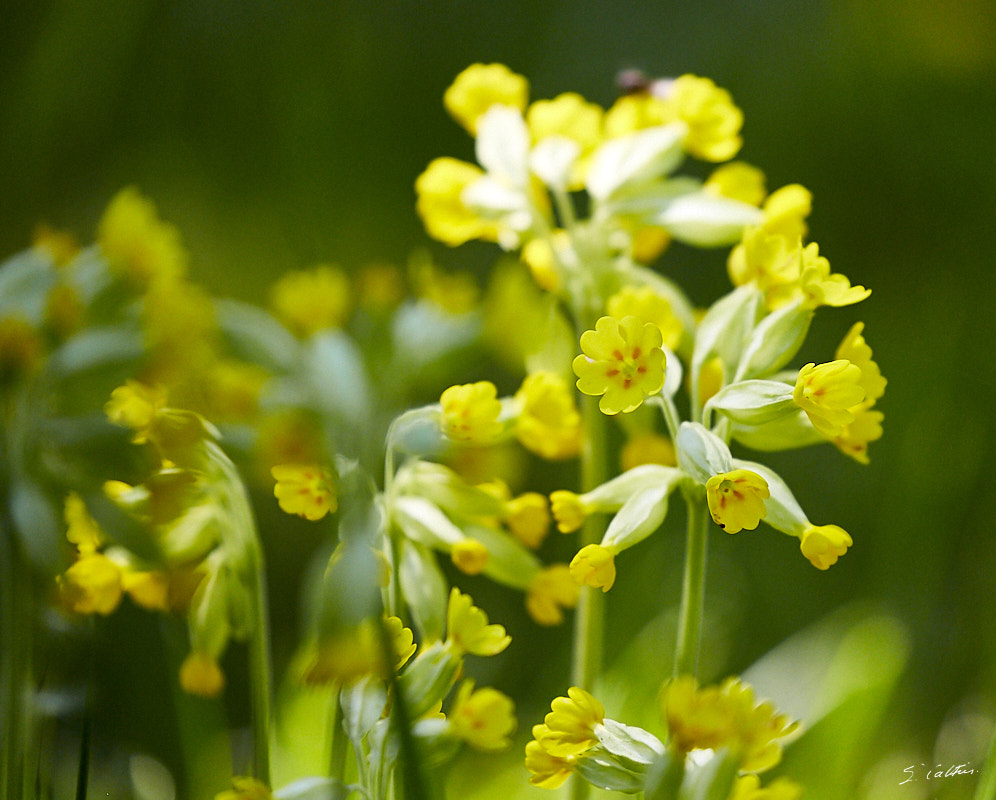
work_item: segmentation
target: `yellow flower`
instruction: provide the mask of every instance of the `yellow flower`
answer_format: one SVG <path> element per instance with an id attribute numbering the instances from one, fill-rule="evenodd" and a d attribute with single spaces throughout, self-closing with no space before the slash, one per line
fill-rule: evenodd
<path id="1" fill-rule="evenodd" d="M 160 386 L 147 386 L 134 380 L 127 380 L 125 384 L 113 390 L 110 399 L 105 405 L 105 412 L 111 423 L 130 428 L 136 432 L 133 442 L 138 443 L 147 441 L 148 432 L 157 413 L 166 406 L 166 390 Z"/>
<path id="2" fill-rule="evenodd" d="M 526 114 L 526 120 L 532 140 L 537 143 L 548 136 L 559 136 L 570 139 L 582 146 L 582 152 L 592 149 L 600 143 L 603 111 L 598 105 L 588 102 L 578 93 L 569 92 L 560 95 L 552 100 L 541 100 L 533 102 L 529 107 Z"/>
<path id="3" fill-rule="evenodd" d="M 712 476 L 706 483 L 707 503 L 713 520 L 728 533 L 736 533 L 743 529 L 753 530 L 766 515 L 764 500 L 770 496 L 767 480 L 756 473 L 740 469 Z"/>
<path id="4" fill-rule="evenodd" d="M 634 316 L 642 323 L 651 323 L 657 326 L 662 335 L 662 345 L 674 351 L 680 343 L 683 330 L 681 322 L 674 313 L 670 302 L 664 297 L 657 294 L 648 286 L 626 286 L 607 300 L 606 310 L 609 316 L 619 319 L 629 316 Z"/>
<path id="5" fill-rule="evenodd" d="M 170 607 L 170 583 L 169 578 L 165 573 L 157 571 L 141 571 L 126 569 L 122 573 L 122 588 L 138 606 L 153 611 L 168 611 Z"/>
<path id="6" fill-rule="evenodd" d="M 733 103 L 729 92 L 716 86 L 710 79 L 685 74 L 676 79 L 670 86 L 667 99 L 674 117 L 685 122 L 690 127 L 684 144 L 688 152 L 695 157 L 708 161 L 719 162 L 733 157 L 740 149 L 742 142 L 739 134 L 743 121 L 743 114 Z"/>
<path id="7" fill-rule="evenodd" d="M 489 554 L 486 546 L 475 539 L 467 538 L 453 545 L 451 551 L 451 558 L 455 566 L 466 574 L 473 575 L 481 573 L 486 566 Z"/>
<path id="8" fill-rule="evenodd" d="M 475 63 L 462 71 L 444 93 L 444 106 L 457 122 L 474 135 L 479 117 L 495 104 L 511 106 L 521 111 L 525 109 L 528 98 L 529 86 L 526 78 L 510 70 L 507 66 L 498 63 L 488 64 Z"/>
<path id="9" fill-rule="evenodd" d="M 160 220 L 153 203 L 141 196 L 133 186 L 119 192 L 112 200 L 99 223 L 98 242 L 112 272 L 142 288 L 156 281 L 169 281 L 181 278 L 186 270 L 187 255 L 181 244 L 178 231 L 171 225 Z"/>
<path id="10" fill-rule="evenodd" d="M 80 328 L 83 322 L 85 311 L 85 306 L 77 290 L 68 284 L 58 282 L 47 294 L 45 305 L 45 318 L 46 326 L 60 338 L 65 338 Z"/>
<path id="11" fill-rule="evenodd" d="M 554 372 L 537 371 L 526 377 L 514 398 L 519 410 L 515 423 L 515 435 L 525 448 L 547 459 L 561 459 L 578 455 L 581 443 L 581 418 L 566 381 Z"/>
<path id="12" fill-rule="evenodd" d="M 385 663 L 382 640 L 377 620 L 367 618 L 358 624 L 340 630 L 319 645 L 303 676 L 305 683 L 314 685 L 333 683 L 348 685 L 370 675 L 386 678 L 390 670 L 399 671 L 417 650 L 412 631 L 397 617 L 389 616 L 382 620 L 392 644 L 394 660 L 390 665 Z"/>
<path id="13" fill-rule="evenodd" d="M 630 246 L 630 254 L 633 259 L 642 264 L 650 264 L 658 258 L 671 244 L 672 238 L 667 229 L 659 226 L 646 225 L 638 228 L 632 233 L 632 240 Z"/>
<path id="14" fill-rule="evenodd" d="M 598 741 L 593 728 L 603 722 L 605 713 L 604 708 L 600 702 L 586 691 L 577 687 L 571 687 L 568 691 L 568 697 L 556 697 L 551 704 L 551 712 L 546 715 L 540 734 L 537 739 L 542 747 L 550 754 L 560 757 L 576 756 L 596 745 Z"/>
<path id="15" fill-rule="evenodd" d="M 719 196 L 732 198 L 758 207 L 765 198 L 765 177 L 763 172 L 756 167 L 741 161 L 734 161 L 723 165 L 714 170 L 706 181 L 703 187 L 706 191 Z"/>
<path id="16" fill-rule="evenodd" d="M 442 393 L 440 400 L 442 408 L 442 429 L 444 434 L 454 440 L 475 444 L 487 444 L 496 441 L 504 429 L 499 419 L 501 404 L 497 399 L 497 389 L 489 380 L 470 384 L 451 386 Z"/>
<path id="17" fill-rule="evenodd" d="M 558 530 L 562 533 L 570 533 L 580 528 L 589 512 L 578 494 L 565 490 L 557 490 L 550 494 L 551 511 L 557 523 Z"/>
<path id="18" fill-rule="evenodd" d="M 260 394 L 269 377 L 267 371 L 257 365 L 232 359 L 225 359 L 216 361 L 212 369 L 212 381 L 206 389 L 210 410 L 210 418 L 217 419 L 248 421 L 258 411 Z"/>
<path id="19" fill-rule="evenodd" d="M 357 276 L 357 293 L 360 306 L 375 313 L 390 311 L 398 306 L 405 297 L 405 285 L 401 271 L 396 265 L 385 263 L 371 263 L 362 267 Z"/>
<path id="20" fill-rule="evenodd" d="M 793 393 L 794 401 L 807 415 L 815 428 L 831 439 L 843 435 L 847 426 L 855 421 L 855 415 L 851 410 L 865 400 L 865 389 L 861 386 L 862 374 L 861 368 L 844 358 L 818 365 L 809 363 L 800 370 Z"/>
<path id="21" fill-rule="evenodd" d="M 569 567 L 565 564 L 554 564 L 539 572 L 531 582 L 526 598 L 526 608 L 533 620 L 538 624 L 546 626 L 559 625 L 564 621 L 563 609 L 576 607 L 579 596 L 579 587 L 571 576 Z"/>
<path id="22" fill-rule="evenodd" d="M 614 553 L 611 549 L 598 544 L 589 544 L 582 548 L 574 557 L 570 565 L 570 573 L 575 582 L 580 585 L 586 585 L 596 588 L 601 588 L 603 592 L 607 592 L 615 582 L 616 570 L 614 560 Z"/>
<path id="23" fill-rule="evenodd" d="M 282 276 L 272 287 L 270 303 L 277 317 L 299 336 L 307 337 L 324 329 L 341 327 L 348 318 L 351 302 L 350 280 L 341 268 L 323 263 L 310 270 L 291 271 Z"/>
<path id="24" fill-rule="evenodd" d="M 841 433 L 831 441 L 845 454 L 863 464 L 869 464 L 869 459 L 867 453 L 869 443 L 878 440 L 883 434 L 882 423 L 884 416 L 881 412 L 867 408 L 864 403 L 851 411 L 854 415 L 854 420 L 844 426 Z"/>
<path id="25" fill-rule="evenodd" d="M 27 320 L 18 315 L 8 315 L 0 319 L 0 382 L 28 373 L 39 361 L 42 354 L 42 344 L 39 334 Z"/>
<path id="26" fill-rule="evenodd" d="M 103 533 L 96 522 L 89 513 L 83 500 L 77 493 L 71 492 L 66 498 L 64 506 L 64 519 L 67 525 L 66 538 L 76 546 L 80 557 L 95 553 L 104 541 Z"/>
<path id="27" fill-rule="evenodd" d="M 466 188 L 484 176 L 485 172 L 474 164 L 448 157 L 435 158 L 416 180 L 415 188 L 417 196 L 416 209 L 429 235 L 451 246 L 456 246 L 474 239 L 497 241 L 498 232 L 495 224 L 482 218 L 463 203 L 462 194 Z"/>
<path id="28" fill-rule="evenodd" d="M 699 376 L 699 384 L 698 389 L 700 406 L 704 406 L 708 400 L 714 396 L 723 386 L 725 380 L 723 362 L 718 356 L 708 360 L 702 364 Z"/>
<path id="29" fill-rule="evenodd" d="M 459 651 L 482 656 L 496 655 L 504 650 L 512 640 L 507 634 L 504 627 L 498 624 L 490 624 L 486 613 L 474 605 L 471 597 L 460 592 L 458 588 L 452 587 L 450 595 L 447 616 L 447 641 Z"/>
<path id="30" fill-rule="evenodd" d="M 210 698 L 216 697 L 223 691 L 225 684 L 225 677 L 216 659 L 207 653 L 194 650 L 188 655 L 180 667 L 179 680 L 182 689 L 189 694 L 201 697 Z"/>
<path id="31" fill-rule="evenodd" d="M 812 242 L 805 247 L 802 252 L 800 283 L 804 299 L 804 307 L 815 308 L 822 306 L 841 307 L 859 302 L 867 298 L 871 291 L 862 286 L 851 286 L 849 279 L 841 273 L 832 273 L 828 260 L 819 255 L 818 243 Z"/>
<path id="32" fill-rule="evenodd" d="M 728 800 L 799 800 L 803 794 L 802 787 L 786 778 L 779 778 L 768 785 L 761 788 L 759 776 L 753 774 L 747 774 L 736 778 L 732 794 Z"/>
<path id="33" fill-rule="evenodd" d="M 584 331 L 580 341 L 583 354 L 576 357 L 572 364 L 574 372 L 578 376 L 577 387 L 582 393 L 595 396 L 600 395 L 599 408 L 603 413 L 611 415 L 629 412 L 640 406 L 645 398 L 660 391 L 664 383 L 665 363 L 660 329 L 654 324 L 642 322 L 632 316 L 619 320 L 605 315 L 597 321 L 594 330 Z"/>
<path id="34" fill-rule="evenodd" d="M 513 701 L 501 692 L 489 687 L 483 688 L 475 691 L 473 680 L 465 680 L 458 691 L 448 718 L 456 736 L 478 750 L 488 752 L 506 749 L 511 743 L 510 737 L 516 726 Z"/>
<path id="35" fill-rule="evenodd" d="M 232 780 L 233 788 L 216 794 L 214 800 L 272 800 L 273 796 L 270 789 L 267 785 L 255 778 L 234 776 Z"/>
<path id="36" fill-rule="evenodd" d="M 548 533 L 551 518 L 547 499 L 544 495 L 533 492 L 528 492 L 508 501 L 505 507 L 505 521 L 512 535 L 530 549 L 538 548 Z"/>
<path id="37" fill-rule="evenodd" d="M 410 261 L 408 267 L 409 280 L 416 296 L 431 303 L 450 314 L 460 315 L 474 310 L 478 302 L 479 288 L 472 275 L 467 272 L 448 272 L 439 268 L 428 255 L 417 254 Z"/>
<path id="38" fill-rule="evenodd" d="M 603 121 L 605 136 L 609 138 L 616 138 L 635 131 L 664 124 L 674 120 L 673 109 L 662 99 L 647 93 L 640 93 L 621 96 L 606 113 Z"/>
<path id="39" fill-rule="evenodd" d="M 289 514 L 295 514 L 312 521 L 319 520 L 328 513 L 334 513 L 338 502 L 332 474 L 328 469 L 315 465 L 278 465 L 271 468 L 271 473 L 276 482 L 274 493 L 282 510 Z"/>
<path id="40" fill-rule="evenodd" d="M 645 464 L 658 464 L 666 466 L 676 466 L 676 450 L 670 439 L 659 434 L 651 432 L 644 432 L 635 435 L 628 439 L 622 449 L 620 456 L 621 467 L 623 472 Z"/>
<path id="41" fill-rule="evenodd" d="M 528 241 L 523 247 L 520 253 L 520 258 L 526 264 L 535 283 L 544 290 L 551 292 L 557 291 L 561 285 L 561 269 L 556 251 L 554 247 L 558 245 L 567 246 L 569 241 L 569 235 L 564 230 L 556 230 L 552 237 L 554 244 L 547 238 L 535 238 Z"/>
<path id="42" fill-rule="evenodd" d="M 779 235 L 791 242 L 798 242 L 805 238 L 808 231 L 806 220 L 811 212 L 812 204 L 812 194 L 801 184 L 791 184 L 780 188 L 769 195 L 765 200 L 762 207 L 764 215 L 763 229 L 770 235 Z"/>
<path id="43" fill-rule="evenodd" d="M 531 773 L 529 780 L 530 784 L 547 789 L 556 789 L 562 785 L 574 770 L 575 757 L 561 757 L 555 756 L 546 751 L 538 741 L 534 739 L 527 743 L 525 750 L 525 767 Z M 533 727 L 534 737 L 545 728 L 542 724 Z"/>
<path id="44" fill-rule="evenodd" d="M 844 359 L 857 366 L 861 371 L 861 377 L 859 383 L 865 392 L 864 403 L 874 402 L 883 396 L 887 382 L 881 374 L 879 366 L 874 362 L 872 350 L 863 337 L 864 322 L 857 322 L 851 327 L 838 347 L 835 354 L 836 359 Z"/>
<path id="45" fill-rule="evenodd" d="M 846 531 L 837 525 L 826 525 L 820 526 L 808 525 L 802 533 L 800 548 L 804 556 L 815 566 L 821 570 L 825 570 L 837 562 L 839 556 L 843 555 L 853 543 L 852 539 Z"/>
<path id="46" fill-rule="evenodd" d="M 766 306 L 772 310 L 790 302 L 798 296 L 802 254 L 799 244 L 782 236 L 769 233 L 764 227 L 745 229 L 741 242 L 731 252 L 727 262 L 728 272 L 732 282 L 738 286 L 752 284 L 765 293 Z"/>
<path id="47" fill-rule="evenodd" d="M 51 258 L 54 265 L 58 267 L 64 266 L 74 259 L 80 249 L 79 243 L 74 235 L 67 231 L 58 230 L 44 223 L 36 225 L 33 235 L 32 246 L 45 253 Z"/>
<path id="48" fill-rule="evenodd" d="M 57 579 L 61 597 L 66 607 L 76 613 L 109 615 L 119 606 L 123 595 L 122 569 L 103 554 L 92 552 L 82 556 Z"/>

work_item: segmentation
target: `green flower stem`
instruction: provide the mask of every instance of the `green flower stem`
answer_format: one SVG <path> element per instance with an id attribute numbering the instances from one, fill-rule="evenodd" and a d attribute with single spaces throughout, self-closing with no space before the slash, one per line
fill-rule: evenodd
<path id="1" fill-rule="evenodd" d="M 20 562 L 15 533 L 6 518 L 0 521 L 0 622 L 8 642 L 0 651 L 0 685 L 3 689 L 0 701 L 0 796 L 3 800 L 22 796 L 23 788 L 31 784 L 31 778 L 25 772 L 27 736 L 31 729 L 25 700 L 28 687 L 32 687 L 31 666 L 33 612 L 31 608 L 32 591 L 27 578 L 29 569 Z"/>
<path id="2" fill-rule="evenodd" d="M 977 786 L 973 800 L 996 800 L 996 726 L 994 726 L 992 737 L 986 759 L 981 771 L 981 779 Z"/>
<path id="3" fill-rule="evenodd" d="M 251 696 L 253 747 L 253 774 L 259 780 L 270 785 L 269 741 L 271 714 L 271 658 L 269 648 L 270 640 L 265 570 L 260 546 L 254 535 L 254 545 L 251 549 L 252 612 L 253 624 L 248 646 L 250 690 Z"/>
<path id="4" fill-rule="evenodd" d="M 709 517 L 708 510 L 704 497 L 687 492 L 686 497 L 688 516 L 685 563 L 673 675 L 689 674 L 696 676 L 701 635 L 704 600 L 707 553 L 707 538 Z"/>
<path id="5" fill-rule="evenodd" d="M 348 752 L 348 744 L 346 734 L 342 724 L 342 712 L 340 700 L 340 690 L 337 686 L 331 693 L 329 704 L 328 727 L 331 740 L 331 749 L 329 767 L 329 776 L 345 784 L 345 769 Z"/>

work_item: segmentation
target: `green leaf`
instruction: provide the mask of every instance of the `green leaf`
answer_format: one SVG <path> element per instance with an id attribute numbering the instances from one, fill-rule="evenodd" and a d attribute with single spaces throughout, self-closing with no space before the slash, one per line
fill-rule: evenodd
<path id="1" fill-rule="evenodd" d="M 274 800 L 345 800 L 351 790 L 349 786 L 333 778 L 327 777 L 307 777 L 295 781 L 274 792 Z"/>
<path id="2" fill-rule="evenodd" d="M 232 300 L 213 300 L 218 325 L 234 352 L 240 357 L 273 372 L 286 372 L 292 369 L 300 355 L 302 345 L 282 324 L 271 315 L 258 307 Z"/>
<path id="3" fill-rule="evenodd" d="M 595 726 L 595 733 L 601 745 L 612 755 L 633 763 L 645 766 L 655 762 L 665 751 L 663 743 L 650 732 L 635 726 L 629 726 L 611 719 L 606 719 L 600 724 Z"/>
<path id="4" fill-rule="evenodd" d="M 23 551 L 32 565 L 42 573 L 54 575 L 61 569 L 61 554 L 65 528 L 61 515 L 52 500 L 39 485 L 25 478 L 15 478 L 10 488 L 10 509 L 16 533 Z"/>
<path id="5" fill-rule="evenodd" d="M 423 640 L 434 640 L 442 638 L 445 625 L 448 595 L 448 585 L 437 563 L 434 553 L 428 548 L 416 542 L 406 540 L 401 542 L 399 562 L 399 578 L 402 592 Z"/>
<path id="6" fill-rule="evenodd" d="M 353 420 L 352 424 L 367 418 L 367 412 L 371 405 L 369 383 L 359 348 L 348 336 L 340 331 L 324 331 L 313 336 L 305 349 L 304 362 L 311 403 L 317 411 L 336 415 L 345 420 Z"/>
<path id="7" fill-rule="evenodd" d="M 642 791 L 644 783 L 643 771 L 625 763 L 600 745 L 596 745 L 578 757 L 575 767 L 577 772 L 587 781 L 597 788 L 629 794 L 634 794 Z"/>
<path id="8" fill-rule="evenodd" d="M 740 759 L 732 753 L 724 749 L 717 752 L 703 764 L 693 766 L 686 766 L 685 776 L 678 794 L 678 800 L 727 800 L 731 792 L 738 770 Z"/>
<path id="9" fill-rule="evenodd" d="M 646 773 L 644 791 L 644 800 L 674 800 L 677 796 L 684 778 L 684 759 L 675 756 L 670 750 L 665 750 L 649 767 Z"/>

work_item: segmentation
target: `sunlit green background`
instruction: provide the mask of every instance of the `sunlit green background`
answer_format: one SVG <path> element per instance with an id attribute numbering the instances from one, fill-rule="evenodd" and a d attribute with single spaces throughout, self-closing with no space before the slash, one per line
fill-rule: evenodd
<path id="1" fill-rule="evenodd" d="M 607 106 L 618 70 L 636 66 L 653 75 L 703 74 L 730 90 L 746 116 L 742 157 L 766 170 L 771 188 L 799 181 L 815 192 L 811 234 L 837 270 L 874 290 L 860 307 L 819 315 L 802 358 L 824 361 L 852 322 L 860 319 L 887 379 L 885 438 L 872 446 L 872 465 L 862 468 L 826 448 L 775 459 L 815 522 L 836 522 L 851 532 L 856 545 L 828 574 L 814 571 L 791 542 L 770 531 L 712 538 L 710 637 L 704 665 L 712 678 L 743 670 L 788 637 L 844 607 L 885 620 L 890 636 L 866 636 L 868 670 L 908 640 L 909 659 L 886 709 L 850 720 L 860 743 L 845 753 L 808 753 L 798 768 L 820 772 L 864 773 L 890 757 L 861 791 L 874 799 L 969 796 L 971 777 L 899 785 L 909 764 L 979 762 L 996 709 L 996 554 L 993 452 L 996 219 L 996 5 L 975 0 L 655 2 L 348 2 L 67 0 L 0 4 L 0 254 L 23 250 L 39 220 L 67 228 L 89 242 L 103 207 L 120 187 L 137 184 L 183 232 L 195 277 L 215 293 L 259 302 L 281 272 L 331 260 L 353 269 L 375 260 L 402 263 L 413 247 L 429 244 L 443 265 L 486 272 L 496 253 L 483 245 L 452 251 L 429 242 L 414 211 L 413 179 L 437 154 L 471 158 L 471 142 L 442 110 L 441 93 L 458 72 L 473 61 L 502 61 L 530 78 L 534 99 L 573 90 Z M 612 650 L 642 644 L 641 674 L 666 674 L 671 645 L 639 636 L 645 622 L 677 598 L 682 536 L 675 528 L 619 558 L 620 580 L 609 599 Z M 565 657 L 550 659 L 548 641 L 520 622 L 522 644 L 497 680 L 520 697 L 523 729 L 539 719 L 551 697 L 565 691 Z M 721 252 L 690 267 L 677 249 L 664 262 L 700 303 L 708 302 L 726 286 Z M 139 746 L 155 750 L 156 742 L 126 708 L 106 718 Z"/>

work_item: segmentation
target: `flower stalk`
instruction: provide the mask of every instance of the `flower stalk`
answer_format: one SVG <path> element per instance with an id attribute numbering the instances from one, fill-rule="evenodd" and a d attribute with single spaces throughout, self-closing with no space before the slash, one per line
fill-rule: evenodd
<path id="1" fill-rule="evenodd" d="M 701 638 L 707 558 L 707 540 L 709 513 L 704 497 L 686 491 L 687 515 L 687 528 L 685 561 L 673 673 L 675 677 L 685 674 L 696 676 Z"/>

